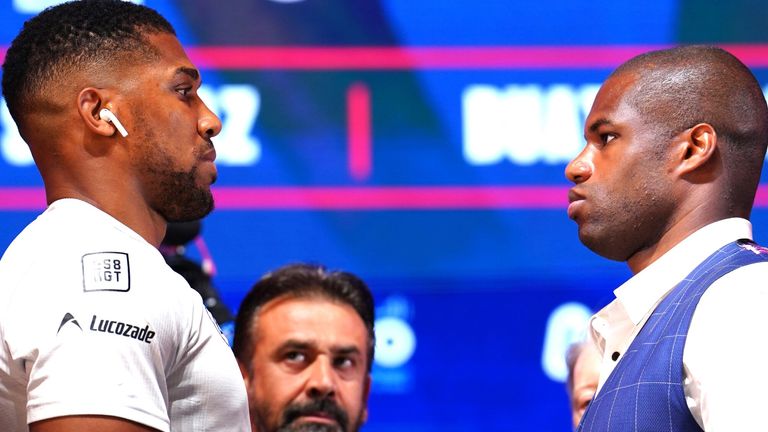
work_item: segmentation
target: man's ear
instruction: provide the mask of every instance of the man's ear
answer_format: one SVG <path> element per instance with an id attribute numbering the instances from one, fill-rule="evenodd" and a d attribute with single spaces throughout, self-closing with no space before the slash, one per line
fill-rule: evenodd
<path id="1" fill-rule="evenodd" d="M 116 128 L 105 119 L 100 118 L 99 111 L 103 108 L 109 108 L 109 104 L 107 101 L 107 95 L 105 91 L 91 87 L 86 87 L 79 92 L 77 100 L 77 107 L 79 115 L 85 125 L 86 129 L 98 135 L 105 136 L 111 136 L 115 134 Z"/>
<path id="2" fill-rule="evenodd" d="M 370 394 L 371 388 L 372 378 L 370 374 L 366 374 L 364 383 L 363 394 L 364 397 L 363 404 L 364 407 L 362 415 L 362 423 L 366 423 L 368 419 L 368 402 Z"/>
<path id="3" fill-rule="evenodd" d="M 717 148 L 717 135 L 714 127 L 707 123 L 700 123 L 688 129 L 679 136 L 680 140 L 677 149 L 677 171 L 682 175 L 688 174 L 698 169 L 706 164 L 713 156 Z"/>
<path id="4" fill-rule="evenodd" d="M 237 362 L 247 391 L 250 396 L 250 376 L 248 370 L 247 365 L 244 365 L 238 358 Z"/>

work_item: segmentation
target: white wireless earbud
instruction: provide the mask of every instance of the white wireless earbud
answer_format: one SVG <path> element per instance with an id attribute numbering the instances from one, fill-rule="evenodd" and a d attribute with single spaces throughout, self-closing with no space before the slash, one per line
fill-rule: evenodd
<path id="1" fill-rule="evenodd" d="M 113 124 L 123 137 L 127 137 L 128 133 L 124 127 L 114 114 L 107 108 L 104 108 L 99 111 L 100 118 L 104 120 Z"/>

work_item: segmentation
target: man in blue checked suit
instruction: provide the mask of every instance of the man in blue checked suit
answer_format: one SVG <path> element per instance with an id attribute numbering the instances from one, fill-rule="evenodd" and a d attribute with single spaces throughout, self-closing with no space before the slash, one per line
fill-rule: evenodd
<path id="1" fill-rule="evenodd" d="M 566 168 L 566 177 L 575 184 L 569 193 L 568 216 L 578 224 L 579 239 L 593 251 L 609 259 L 626 261 L 635 276 L 615 290 L 616 299 L 593 317 L 590 323 L 591 338 L 603 354 L 598 390 L 578 429 L 584 431 L 737 431 L 768 430 L 768 375 L 763 370 L 768 361 L 768 251 L 752 241 L 752 227 L 749 220 L 768 144 L 768 107 L 759 84 L 747 67 L 727 51 L 712 46 L 685 46 L 643 54 L 623 64 L 609 76 L 597 95 L 585 125 L 586 147 Z"/>

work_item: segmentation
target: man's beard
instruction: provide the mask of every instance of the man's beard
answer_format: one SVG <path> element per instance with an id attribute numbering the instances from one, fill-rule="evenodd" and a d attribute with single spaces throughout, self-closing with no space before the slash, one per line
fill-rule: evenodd
<path id="1" fill-rule="evenodd" d="M 357 432 L 362 424 L 362 413 L 359 413 L 355 422 L 349 430 L 349 416 L 333 399 L 315 399 L 303 404 L 297 403 L 290 404 L 283 412 L 281 422 L 276 429 L 264 428 L 258 429 L 270 432 Z M 328 417 L 336 422 L 336 424 L 319 423 L 295 422 L 304 416 L 316 415 L 320 413 L 324 414 Z M 261 420 L 269 418 L 265 415 Z"/>
<path id="2" fill-rule="evenodd" d="M 141 139 L 143 155 L 135 162 L 148 183 L 149 205 L 168 222 L 188 222 L 198 220 L 209 214 L 214 209 L 214 201 L 209 185 L 202 186 L 198 184 L 198 166 L 194 166 L 188 171 L 180 171 L 175 168 L 175 157 L 168 153 L 154 132 L 146 131 Z M 195 159 L 199 161 L 205 152 L 213 148 L 213 143 L 209 140 L 206 145 L 196 148 L 194 152 Z M 145 119 L 139 112 L 133 113 L 140 123 L 147 123 Z M 215 175 L 212 182 L 216 180 Z"/>
<path id="3" fill-rule="evenodd" d="M 163 180 L 157 185 L 160 198 L 160 202 L 154 207 L 167 222 L 187 222 L 200 219 L 209 214 L 214 208 L 213 196 L 209 188 L 198 186 L 196 180 L 198 167 L 194 167 L 190 172 L 167 172 L 162 174 Z"/>
<path id="4" fill-rule="evenodd" d="M 149 204 L 168 222 L 187 222 L 200 219 L 209 214 L 214 208 L 213 197 L 209 186 L 202 186 L 198 184 L 198 166 L 194 166 L 188 172 L 175 170 L 173 160 L 169 155 L 156 151 L 145 158 L 141 165 L 145 176 L 151 179 L 151 194 L 152 200 Z M 201 149 L 195 154 L 201 153 L 205 150 Z"/>

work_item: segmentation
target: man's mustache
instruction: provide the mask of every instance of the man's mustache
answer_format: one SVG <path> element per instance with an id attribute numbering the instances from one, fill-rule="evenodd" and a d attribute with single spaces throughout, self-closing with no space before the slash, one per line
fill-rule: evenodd
<path id="1" fill-rule="evenodd" d="M 292 404 L 287 407 L 283 414 L 283 425 L 288 425 L 301 417 L 321 414 L 333 420 L 338 424 L 341 431 L 346 432 L 348 421 L 348 415 L 334 400 L 325 398 L 323 399 L 316 399 L 304 404 Z"/>

